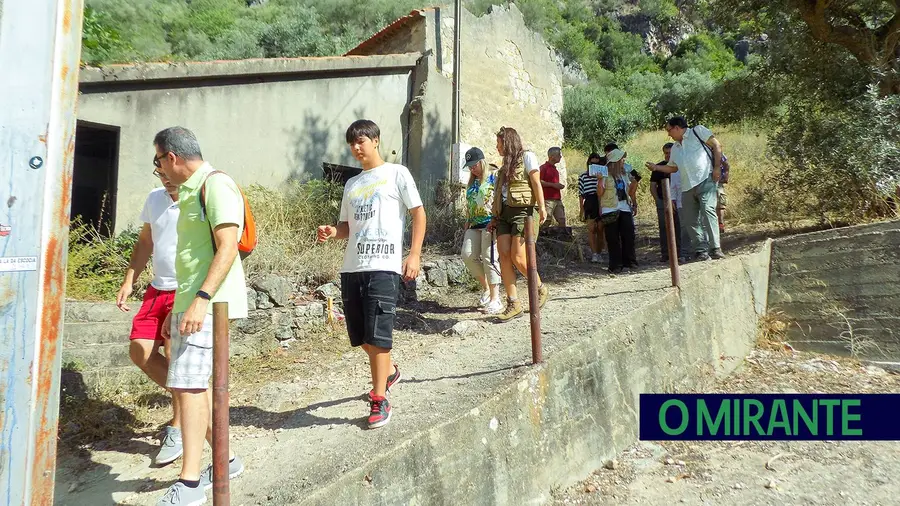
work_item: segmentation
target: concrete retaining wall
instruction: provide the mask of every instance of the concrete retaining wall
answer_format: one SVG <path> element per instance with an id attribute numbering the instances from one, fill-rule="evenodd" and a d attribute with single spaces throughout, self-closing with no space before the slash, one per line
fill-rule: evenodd
<path id="1" fill-rule="evenodd" d="M 791 344 L 799 349 L 847 355 L 851 353 L 851 332 L 853 337 L 853 355 L 876 360 L 900 361 L 900 273 L 900 220 L 882 223 L 837 229 L 795 236 L 775 241 L 773 248 L 769 297 L 770 311 L 780 311 L 793 323 L 788 330 Z"/>
<path id="2" fill-rule="evenodd" d="M 439 425 L 402 443 L 311 494 L 282 486 L 268 498 L 279 504 L 331 505 L 336 504 L 379 505 L 389 504 L 430 505 L 485 504 L 509 505 L 542 504 L 549 500 L 552 488 L 566 486 L 593 470 L 637 439 L 638 395 L 644 392 L 670 392 L 704 384 L 709 378 L 729 372 L 750 352 L 756 338 L 759 317 L 765 312 L 771 243 L 767 243 L 759 252 L 710 264 L 710 269 L 697 278 L 686 280 L 681 294 L 673 290 L 662 299 L 615 320 L 604 332 L 586 336 L 579 343 L 551 355 L 544 366 L 527 371 L 467 414 Z M 391 484 L 383 487 L 368 486 L 368 482 Z"/>

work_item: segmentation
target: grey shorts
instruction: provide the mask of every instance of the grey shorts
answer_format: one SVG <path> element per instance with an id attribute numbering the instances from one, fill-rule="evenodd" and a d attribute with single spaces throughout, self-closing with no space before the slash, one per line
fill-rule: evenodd
<path id="1" fill-rule="evenodd" d="M 212 315 L 206 315 L 201 331 L 187 336 L 181 336 L 178 331 L 178 327 L 185 313 L 173 313 L 171 320 L 171 328 L 169 366 L 166 385 L 168 388 L 185 389 L 207 389 L 212 374 L 213 338 Z"/>

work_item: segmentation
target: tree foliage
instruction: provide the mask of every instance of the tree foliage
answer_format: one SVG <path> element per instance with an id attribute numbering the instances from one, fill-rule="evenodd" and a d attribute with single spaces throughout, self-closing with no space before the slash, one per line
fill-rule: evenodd
<path id="1" fill-rule="evenodd" d="M 896 87 L 896 44 L 893 63 L 880 52 L 888 42 L 883 30 L 897 19 L 897 2 L 871 1 L 821 3 L 816 1 L 772 3 L 749 0 L 718 0 L 718 20 L 749 35 L 764 33 L 770 34 L 763 51 L 747 76 L 739 76 L 744 85 L 734 91 L 751 90 L 751 96 L 766 113 L 757 116 L 763 126 L 774 131 L 769 150 L 776 163 L 774 172 L 759 190 L 758 202 L 765 206 L 781 206 L 784 213 L 854 221 L 874 212 L 884 212 L 883 202 L 900 181 L 900 96 Z"/>

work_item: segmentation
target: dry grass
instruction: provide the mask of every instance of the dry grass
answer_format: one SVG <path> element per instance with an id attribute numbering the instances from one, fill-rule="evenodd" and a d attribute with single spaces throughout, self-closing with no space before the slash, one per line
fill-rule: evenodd
<path id="1" fill-rule="evenodd" d="M 758 326 L 757 347 L 761 349 L 766 349 L 776 351 L 784 350 L 787 346 L 787 330 L 790 324 L 783 312 L 768 312 L 760 318 Z"/>
<path id="2" fill-rule="evenodd" d="M 307 183 L 289 182 L 277 190 L 254 185 L 246 190 L 257 224 L 259 236 L 259 245 L 252 255 L 245 260 L 247 275 L 251 277 L 270 272 L 301 279 L 307 279 L 311 282 L 325 282 L 335 278 L 342 262 L 344 244 L 338 241 L 330 241 L 324 244 L 316 244 L 316 229 L 319 225 L 336 223 L 338 217 L 342 193 L 341 186 L 323 181 L 312 181 Z"/>

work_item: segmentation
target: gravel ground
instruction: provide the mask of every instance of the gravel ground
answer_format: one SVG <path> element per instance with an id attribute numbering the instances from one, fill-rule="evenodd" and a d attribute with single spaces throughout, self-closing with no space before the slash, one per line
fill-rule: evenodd
<path id="1" fill-rule="evenodd" d="M 787 442 L 729 441 L 722 442 L 639 442 L 580 483 L 555 494 L 554 505 L 788 505 L 899 505 L 900 442 Z M 872 366 L 865 366 L 853 360 L 796 352 L 779 346 L 755 350 L 740 371 L 721 381 L 712 392 L 720 393 L 900 393 L 900 376 Z"/>

